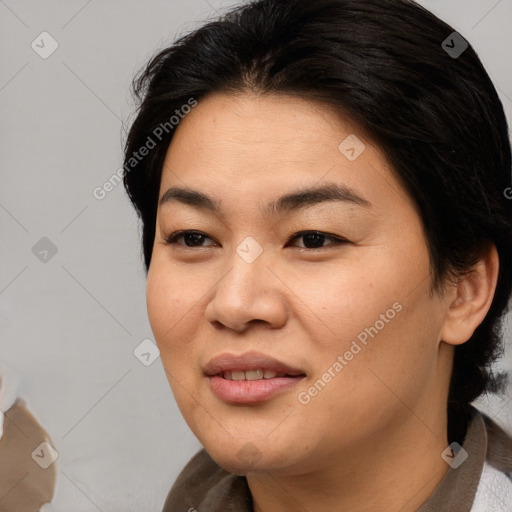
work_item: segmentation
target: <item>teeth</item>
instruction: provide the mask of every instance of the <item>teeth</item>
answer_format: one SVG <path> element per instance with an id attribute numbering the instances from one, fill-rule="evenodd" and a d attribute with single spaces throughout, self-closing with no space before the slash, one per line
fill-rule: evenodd
<path id="1" fill-rule="evenodd" d="M 223 372 L 223 378 L 229 380 L 233 380 L 237 381 L 246 380 L 250 381 L 266 379 L 270 379 L 278 377 L 284 377 L 287 375 L 284 373 L 278 373 L 272 370 L 267 370 L 257 369 L 259 370 L 243 371 L 227 371 Z"/>
<path id="2" fill-rule="evenodd" d="M 261 370 L 258 370 L 254 371 L 246 371 L 245 374 L 246 380 L 261 380 L 263 377 L 263 373 Z"/>

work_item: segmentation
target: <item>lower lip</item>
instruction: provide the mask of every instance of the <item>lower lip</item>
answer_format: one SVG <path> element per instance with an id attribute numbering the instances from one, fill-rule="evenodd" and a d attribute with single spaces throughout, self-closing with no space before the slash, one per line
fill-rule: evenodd
<path id="1" fill-rule="evenodd" d="M 304 378 L 303 376 L 297 377 L 287 377 L 256 380 L 243 380 L 239 381 L 231 380 L 218 376 L 208 377 L 212 391 L 218 398 L 228 403 L 243 404 L 255 403 L 267 400 L 279 393 L 289 389 L 294 386 Z"/>

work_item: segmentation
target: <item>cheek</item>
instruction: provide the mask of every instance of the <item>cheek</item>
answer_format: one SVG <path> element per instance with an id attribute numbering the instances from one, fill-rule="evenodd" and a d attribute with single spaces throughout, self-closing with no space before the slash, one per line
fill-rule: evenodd
<path id="1" fill-rule="evenodd" d="M 160 352 L 161 361 L 168 381 L 177 404 L 187 422 L 197 404 L 191 398 L 190 390 L 195 389 L 194 374 L 192 370 L 195 366 L 194 352 L 191 345 L 199 320 L 195 313 L 199 309 L 194 307 L 198 302 L 201 295 L 182 272 L 171 269 L 166 263 L 160 264 L 158 255 L 153 255 L 147 279 L 146 297 L 148 316 L 155 340 Z"/>
<path id="2" fill-rule="evenodd" d="M 312 437 L 316 429 L 322 429 L 329 443 L 339 443 L 340 428 L 348 438 L 374 432 L 400 416 L 407 415 L 422 398 L 435 370 L 436 358 L 435 325 L 425 325 L 421 309 L 426 315 L 429 305 L 418 296 L 390 304 L 384 297 L 379 302 L 374 294 L 375 303 L 359 306 L 358 318 L 342 314 L 332 318 L 332 328 L 338 336 L 331 335 L 330 344 L 317 335 L 317 344 L 313 349 L 314 371 L 301 388 L 297 397 L 300 411 L 310 426 Z M 357 431 L 349 432 L 340 425 L 358 425 Z M 326 424 L 326 416 L 332 420 Z M 318 346 L 322 346 L 322 351 L 318 352 Z"/>
<path id="3" fill-rule="evenodd" d="M 184 351 L 185 347 L 183 341 L 187 336 L 187 331 L 194 323 L 194 306 L 200 298 L 200 294 L 194 292 L 194 287 L 188 282 L 183 273 L 175 272 L 159 262 L 158 255 L 151 262 L 147 277 L 146 298 L 147 308 L 149 321 L 163 361 L 167 361 L 167 356 Z"/>
<path id="4" fill-rule="evenodd" d="M 388 330 L 399 314 L 400 305 L 392 306 L 404 296 L 401 286 L 402 280 L 396 276 L 397 271 L 392 268 L 386 268 L 386 259 L 381 257 L 380 261 L 344 261 L 317 268 L 311 267 L 290 277 L 289 281 L 293 284 L 294 294 L 311 310 L 302 317 L 304 328 L 308 330 L 309 338 L 315 341 L 316 349 L 328 351 L 333 350 L 344 352 L 349 349 L 350 343 L 361 334 L 360 339 L 364 342 L 366 329 L 374 333 L 376 322 L 379 333 Z"/>
<path id="5" fill-rule="evenodd" d="M 364 316 L 359 315 L 356 324 L 352 323 L 349 335 L 340 339 L 335 356 L 342 356 L 343 378 L 337 383 L 343 386 L 338 391 L 350 390 L 356 403 L 372 403 L 377 404 L 381 401 L 399 401 L 412 405 L 418 400 L 436 367 L 439 329 L 440 320 L 437 316 L 437 309 L 434 301 L 428 299 L 428 291 L 426 287 L 412 295 L 406 296 L 395 295 L 400 299 L 394 302 L 392 293 L 381 301 L 377 301 L 366 308 L 360 306 L 365 312 Z M 340 324 L 340 330 L 344 327 Z"/>
<path id="6" fill-rule="evenodd" d="M 309 349 L 315 354 L 314 377 L 309 383 L 325 375 L 325 380 L 329 380 L 328 372 L 337 374 L 332 390 L 339 385 L 343 391 L 349 390 L 356 396 L 367 399 L 379 387 L 386 393 L 385 385 L 379 381 L 379 376 L 393 389 L 415 392 L 410 386 L 414 386 L 427 376 L 436 360 L 438 334 L 442 319 L 436 301 L 429 296 L 428 257 L 425 250 L 417 251 L 413 264 L 410 258 L 403 257 L 409 250 L 372 258 L 346 266 L 344 270 L 335 270 L 317 275 L 311 274 L 296 277 L 295 282 L 302 282 L 302 290 L 308 290 L 307 301 L 316 315 L 310 315 L 311 321 L 303 324 L 313 342 Z"/>

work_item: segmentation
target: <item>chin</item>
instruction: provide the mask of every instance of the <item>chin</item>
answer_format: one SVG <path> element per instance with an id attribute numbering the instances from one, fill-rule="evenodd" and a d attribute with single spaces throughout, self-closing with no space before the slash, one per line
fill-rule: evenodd
<path id="1" fill-rule="evenodd" d="M 297 458 L 297 451 L 293 449 L 293 446 L 278 446 L 276 442 L 268 439 L 249 438 L 243 439 L 229 439 L 222 443 L 217 440 L 212 440 L 210 443 L 206 442 L 203 445 L 208 453 L 217 464 L 227 471 L 231 473 L 244 476 L 252 472 L 281 472 L 290 465 L 291 461 L 289 455 L 293 452 L 293 459 Z"/>
<path id="2" fill-rule="evenodd" d="M 225 453 L 219 453 L 218 449 L 212 451 L 207 449 L 207 451 L 217 464 L 227 471 L 236 475 L 245 476 L 250 472 L 270 471 L 275 468 L 276 461 L 269 459 L 268 455 L 263 453 L 254 443 L 248 442 L 236 451 L 229 454 Z"/>

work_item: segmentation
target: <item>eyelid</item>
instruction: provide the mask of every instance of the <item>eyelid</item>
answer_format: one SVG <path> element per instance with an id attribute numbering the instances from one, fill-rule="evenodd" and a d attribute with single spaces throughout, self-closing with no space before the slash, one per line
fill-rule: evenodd
<path id="1" fill-rule="evenodd" d="M 177 245 L 187 250 L 202 249 L 221 246 L 216 240 L 205 233 L 197 230 L 179 230 L 166 235 L 162 235 L 163 243 L 166 245 Z M 318 234 L 325 238 L 330 240 L 330 243 L 317 247 L 312 248 L 296 246 L 291 246 L 304 252 L 312 253 L 324 250 L 328 248 L 351 243 L 350 241 L 340 236 L 317 230 L 313 230 L 309 229 L 294 233 L 288 240 L 285 245 L 286 248 L 293 240 L 309 234 Z M 213 241 L 215 243 L 209 245 L 187 246 L 186 244 L 178 243 L 177 240 L 187 234 L 198 234 Z"/>
<path id="2" fill-rule="evenodd" d="M 172 244 L 181 246 L 187 249 L 193 249 L 198 248 L 211 247 L 218 243 L 213 238 L 202 232 L 197 230 L 180 230 L 171 233 L 167 235 L 162 235 L 163 240 L 166 245 L 170 245 Z M 180 244 L 176 242 L 177 239 L 186 234 L 198 234 L 203 236 L 215 242 L 215 244 L 207 245 L 208 246 L 189 247 L 184 244 Z"/>
<path id="3" fill-rule="evenodd" d="M 308 234 L 317 234 L 322 235 L 325 239 L 330 239 L 332 243 L 316 248 L 299 247 L 297 248 L 311 252 L 321 250 L 331 246 L 334 246 L 342 244 L 349 244 L 350 241 L 342 237 L 322 231 L 316 230 L 303 230 L 292 235 L 286 244 L 287 246 L 293 239 L 301 237 Z"/>

